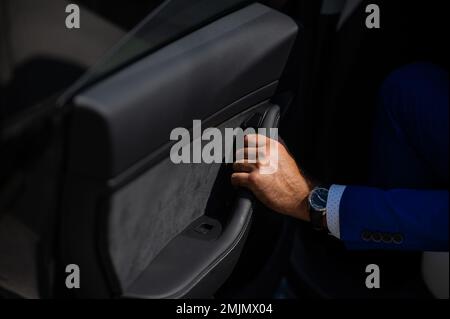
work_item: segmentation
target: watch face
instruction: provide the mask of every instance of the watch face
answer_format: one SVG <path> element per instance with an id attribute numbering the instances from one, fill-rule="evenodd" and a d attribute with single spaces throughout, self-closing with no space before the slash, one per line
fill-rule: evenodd
<path id="1" fill-rule="evenodd" d="M 309 202 L 312 208 L 317 211 L 325 211 L 326 209 L 328 193 L 328 189 L 322 188 L 315 188 L 311 193 L 309 198 Z"/>

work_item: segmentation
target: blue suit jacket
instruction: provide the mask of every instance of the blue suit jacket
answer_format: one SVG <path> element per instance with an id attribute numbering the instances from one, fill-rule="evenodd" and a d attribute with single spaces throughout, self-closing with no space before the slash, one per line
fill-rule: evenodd
<path id="1" fill-rule="evenodd" d="M 376 116 L 373 135 L 370 177 L 370 184 L 379 188 L 348 186 L 342 195 L 339 210 L 340 218 L 340 237 L 350 249 L 396 249 L 430 251 L 448 251 L 449 209 L 448 187 L 449 167 L 449 84 L 447 71 L 430 63 L 416 63 L 399 68 L 387 78 L 380 91 L 379 106 Z"/>
<path id="2" fill-rule="evenodd" d="M 385 191 L 380 189 L 365 187 L 348 186 L 345 190 L 341 199 L 339 214 L 340 214 L 340 236 L 348 248 L 353 249 L 398 249 L 428 251 L 448 251 L 449 227 L 449 200 L 448 191 L 398 189 Z"/>

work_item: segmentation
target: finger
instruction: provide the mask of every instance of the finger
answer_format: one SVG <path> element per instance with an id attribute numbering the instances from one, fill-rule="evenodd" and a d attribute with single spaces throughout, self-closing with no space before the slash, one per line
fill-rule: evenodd
<path id="1" fill-rule="evenodd" d="M 247 173 L 252 172 L 257 169 L 257 167 L 255 163 L 249 163 L 248 161 L 244 160 L 240 161 L 238 161 L 234 163 L 233 164 L 233 170 L 236 172 L 245 172 Z"/>
<path id="2" fill-rule="evenodd" d="M 266 150 L 267 158 L 271 158 L 271 156 L 277 152 L 278 152 L 278 144 L 275 140 L 271 139 L 268 139 L 266 146 Z"/>
<path id="3" fill-rule="evenodd" d="M 233 186 L 238 187 L 248 187 L 248 181 L 249 175 L 248 173 L 244 173 L 240 172 L 238 173 L 233 173 L 231 176 L 231 182 Z"/>
<path id="4" fill-rule="evenodd" d="M 244 136 L 244 145 L 248 147 L 260 147 L 265 146 L 267 137 L 263 135 L 255 134 L 249 134 Z"/>
<path id="5" fill-rule="evenodd" d="M 258 148 L 254 147 L 245 147 L 247 148 L 242 148 L 237 150 L 236 153 L 236 158 L 235 156 L 236 161 L 249 160 L 247 161 L 251 163 L 255 163 L 258 161 L 256 160 L 261 160 L 265 159 L 265 148 L 263 147 Z"/>

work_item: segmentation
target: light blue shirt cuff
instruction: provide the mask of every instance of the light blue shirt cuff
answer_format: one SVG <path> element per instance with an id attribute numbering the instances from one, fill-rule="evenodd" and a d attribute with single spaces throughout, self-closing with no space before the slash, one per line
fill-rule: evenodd
<path id="1" fill-rule="evenodd" d="M 340 239 L 340 227 L 339 212 L 340 202 L 344 191 L 347 186 L 341 185 L 332 185 L 329 190 L 328 194 L 327 203 L 327 212 L 326 217 L 328 229 L 333 236 Z"/>

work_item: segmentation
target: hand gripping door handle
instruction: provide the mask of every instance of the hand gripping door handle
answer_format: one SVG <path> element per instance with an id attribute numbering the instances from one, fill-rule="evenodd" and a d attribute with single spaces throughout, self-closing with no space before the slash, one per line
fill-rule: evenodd
<path id="1" fill-rule="evenodd" d="M 237 226 L 245 221 L 249 222 L 250 221 L 254 203 L 255 199 L 253 194 L 249 190 L 245 189 L 240 189 L 238 193 L 237 199 L 233 210 L 234 214 L 227 228 L 230 229 L 238 229 L 232 226 Z M 259 127 L 266 129 L 266 137 L 269 133 L 271 128 L 278 128 L 279 121 L 280 117 L 280 107 L 277 105 L 273 105 L 268 108 Z"/>

